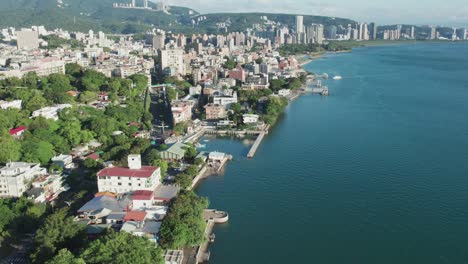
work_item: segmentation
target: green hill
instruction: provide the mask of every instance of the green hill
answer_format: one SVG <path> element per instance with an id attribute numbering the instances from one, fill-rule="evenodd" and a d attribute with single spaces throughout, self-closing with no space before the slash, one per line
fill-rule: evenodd
<path id="1" fill-rule="evenodd" d="M 170 7 L 170 14 L 157 11 L 130 9 L 119 9 L 111 7 L 114 2 L 130 3 L 130 0 L 14 0 L 0 0 L 0 27 L 28 27 L 32 25 L 43 25 L 50 29 L 61 28 L 68 30 L 88 31 L 90 29 L 118 33 L 137 33 L 153 27 L 157 27 L 169 31 L 190 33 L 199 32 L 218 33 L 216 23 L 230 21 L 229 31 L 242 31 L 246 28 L 251 27 L 253 23 L 262 23 L 260 16 L 268 16 L 269 20 L 277 21 L 283 24 L 293 26 L 295 22 L 295 15 L 256 13 L 243 13 L 239 14 L 231 13 L 209 14 L 203 15 L 207 19 L 192 27 L 191 21 L 199 15 L 196 11 L 183 7 Z M 313 16 L 304 16 L 304 24 L 319 23 L 326 25 L 345 25 L 356 22 L 347 19 Z M 136 5 L 143 6 L 143 0 L 137 0 Z M 150 6 L 155 8 L 156 4 L 150 2 Z"/>
<path id="2" fill-rule="evenodd" d="M 260 13 L 215 13 L 213 14 L 200 15 L 206 17 L 206 20 L 200 22 L 200 26 L 209 31 L 217 31 L 216 24 L 228 21 L 230 25 L 227 29 L 232 32 L 241 31 L 255 23 L 264 23 L 261 19 L 262 16 L 267 16 L 268 20 L 279 22 L 284 25 L 287 25 L 291 27 L 295 27 L 295 21 L 296 15 L 288 14 Z M 317 16 L 304 15 L 304 25 L 309 25 L 313 23 L 322 24 L 326 26 L 335 25 L 342 25 L 355 24 L 355 21 L 348 19 Z"/>
<path id="3" fill-rule="evenodd" d="M 140 32 L 153 26 L 160 27 L 166 29 L 174 28 L 180 30 L 184 28 L 184 24 L 180 22 L 188 17 L 190 11 L 195 14 L 199 14 L 189 8 L 179 7 L 171 7 L 171 13 L 167 14 L 163 12 L 156 11 L 129 9 L 117 9 L 112 7 L 113 3 L 120 0 L 62 0 L 62 5 L 56 0 L 0 0 L 0 27 L 6 27 L 10 26 L 21 27 L 28 27 L 32 25 L 43 25 L 49 28 L 62 28 L 68 30 L 75 30 L 86 31 L 90 29 L 101 30 L 108 32 L 125 33 L 133 33 Z M 144 2 L 141 0 L 137 0 L 137 5 L 141 6 Z M 150 3 L 150 7 L 156 7 L 155 3 Z"/>

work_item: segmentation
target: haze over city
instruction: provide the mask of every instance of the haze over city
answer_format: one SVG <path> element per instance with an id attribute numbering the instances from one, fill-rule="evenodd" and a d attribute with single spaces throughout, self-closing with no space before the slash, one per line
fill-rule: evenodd
<path id="1" fill-rule="evenodd" d="M 466 26 L 468 23 L 468 2 L 464 0 L 452 0 L 448 6 L 446 1 L 434 0 L 425 1 L 409 0 L 397 0 L 391 1 L 377 0 L 373 1 L 365 0 L 357 0 L 353 1 L 341 0 L 319 1 L 297 0 L 232 0 L 226 1 L 204 0 L 173 0 L 169 3 L 173 5 L 190 7 L 202 13 L 227 12 L 267 12 L 282 13 L 305 14 L 342 17 L 354 19 L 358 21 L 375 21 L 386 24 L 400 24 L 404 23 L 415 24 L 441 24 L 449 26 Z"/>

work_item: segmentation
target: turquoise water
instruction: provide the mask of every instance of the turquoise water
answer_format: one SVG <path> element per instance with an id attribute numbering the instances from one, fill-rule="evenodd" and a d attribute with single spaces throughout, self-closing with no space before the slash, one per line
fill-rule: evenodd
<path id="1" fill-rule="evenodd" d="M 235 160 L 229 164 L 224 175 L 207 179 L 196 192 L 210 198 L 212 208 L 229 211 L 230 223 L 216 228 L 216 242 L 211 248 L 211 263 L 231 264 L 248 263 L 390 263 L 438 263 L 468 263 L 468 45 L 443 43 L 363 48 L 348 54 L 330 55 L 305 67 L 313 72 L 343 75 L 340 81 L 329 80 L 330 94 L 328 98 L 307 94 L 291 104 L 282 118 L 262 144 L 254 160 L 245 159 L 249 144 L 237 140 L 217 139 L 208 142 L 208 149 L 224 151 L 235 155 Z"/>

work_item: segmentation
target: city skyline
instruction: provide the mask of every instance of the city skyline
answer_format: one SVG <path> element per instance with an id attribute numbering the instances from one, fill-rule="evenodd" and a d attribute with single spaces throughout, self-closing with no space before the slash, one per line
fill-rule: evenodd
<path id="1" fill-rule="evenodd" d="M 228 1 L 200 0 L 196 1 L 186 0 L 171 0 L 170 5 L 190 7 L 201 13 L 220 13 L 225 12 L 229 13 L 242 12 L 289 13 L 287 14 L 313 15 L 348 18 L 358 21 L 376 22 L 380 24 L 404 24 L 427 25 L 436 25 L 460 27 L 464 27 L 468 26 L 468 16 L 464 15 L 468 12 L 468 2 L 461 0 L 452 0 L 449 7 L 446 2 L 432 0 L 425 2 L 423 6 L 419 1 L 409 0 L 410 1 L 398 0 L 390 2 L 378 0 L 379 1 L 358 0 L 351 2 L 343 0 L 333 0 L 325 2 L 310 2 L 303 0 L 286 0 L 282 1 L 276 0 L 248 0 Z"/>

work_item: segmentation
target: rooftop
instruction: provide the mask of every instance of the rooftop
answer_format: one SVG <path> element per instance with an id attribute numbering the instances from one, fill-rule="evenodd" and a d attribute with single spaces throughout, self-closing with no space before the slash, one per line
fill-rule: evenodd
<path id="1" fill-rule="evenodd" d="M 127 222 L 128 221 L 142 221 L 146 218 L 146 214 L 148 214 L 144 211 L 129 211 L 125 216 L 123 220 Z"/>
<path id="2" fill-rule="evenodd" d="M 154 192 L 152 191 L 140 190 L 138 190 L 134 192 L 132 196 L 132 200 L 151 200 L 153 196 Z"/>
<path id="3" fill-rule="evenodd" d="M 107 208 L 113 212 L 122 212 L 126 211 L 131 203 L 131 201 L 130 200 L 126 198 L 122 198 L 118 199 L 113 197 L 105 196 L 98 196 L 89 201 L 78 210 L 79 214 L 81 212 L 90 212 L 98 210 L 103 208 Z"/>
<path id="4" fill-rule="evenodd" d="M 19 127 L 9 130 L 9 134 L 12 135 L 14 135 L 25 130 L 26 130 L 27 127 L 25 126 L 19 126 Z"/>
<path id="5" fill-rule="evenodd" d="M 131 169 L 122 167 L 118 167 L 106 168 L 102 170 L 97 173 L 97 176 L 101 176 L 120 177 L 130 177 L 149 178 L 158 168 L 159 167 L 149 166 L 142 166 L 141 169 Z"/>
<path id="6" fill-rule="evenodd" d="M 179 187 L 171 185 L 159 185 L 154 192 L 154 198 L 157 200 L 169 201 L 174 198 L 175 198 L 179 190 Z"/>

